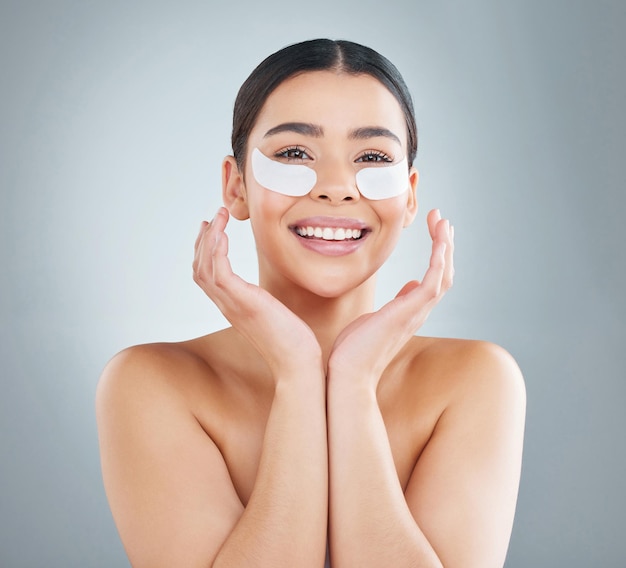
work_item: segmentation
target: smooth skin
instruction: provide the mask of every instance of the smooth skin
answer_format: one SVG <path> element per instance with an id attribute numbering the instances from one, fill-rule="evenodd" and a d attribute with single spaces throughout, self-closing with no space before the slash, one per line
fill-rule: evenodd
<path id="1" fill-rule="evenodd" d="M 416 213 L 417 171 L 411 167 L 406 195 L 372 202 L 360 196 L 353 180 L 358 168 L 398 163 L 406 154 L 406 133 L 401 108 L 386 88 L 370 76 L 321 71 L 302 74 L 283 82 L 268 98 L 250 135 L 244 172 L 230 156 L 223 163 L 224 205 L 211 223 L 203 222 L 195 245 L 194 278 L 233 326 L 189 342 L 138 346 L 121 352 L 107 365 L 98 387 L 97 411 L 105 488 L 121 537 L 133 567 L 322 566 L 328 540 L 333 567 L 405 567 L 487 568 L 503 566 L 512 526 L 520 474 L 525 406 L 524 384 L 516 363 L 502 348 L 485 342 L 414 336 L 453 281 L 454 230 L 436 209 L 426 217 L 433 244 L 430 265 L 422 280 L 409 282 L 381 310 L 373 311 L 375 275 Z M 316 169 L 318 183 L 306 197 L 287 197 L 258 186 L 250 171 L 250 152 L 254 146 L 275 159 L 296 160 Z M 368 228 L 357 250 L 338 257 L 304 247 L 293 230 L 294 223 L 313 218 L 357 219 Z M 251 220 L 259 259 L 259 286 L 244 281 L 230 269 L 226 229 L 229 216 Z M 376 135 L 354 136 L 368 127 L 379 127 L 398 136 Z M 268 135 L 277 125 L 314 125 L 316 129 L 287 128 Z"/>

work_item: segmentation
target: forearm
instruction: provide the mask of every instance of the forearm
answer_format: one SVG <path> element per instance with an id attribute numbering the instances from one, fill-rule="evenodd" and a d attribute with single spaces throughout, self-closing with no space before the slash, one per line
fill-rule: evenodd
<path id="1" fill-rule="evenodd" d="M 442 567 L 438 557 L 414 519 L 406 502 L 396 471 L 386 430 L 373 389 L 353 386 L 347 382 L 334 385 L 332 375 L 329 379 L 328 408 L 328 427 L 330 470 L 330 537 L 333 567 L 340 568 L 349 566 Z"/>
<path id="2" fill-rule="evenodd" d="M 279 382 L 267 423 L 261 459 L 254 488 L 244 513 L 221 549 L 213 565 L 233 567 L 244 566 L 265 567 L 322 566 L 324 557 L 327 533 L 328 473 L 324 378 L 320 369 L 319 376 L 298 377 L 298 381 Z"/>

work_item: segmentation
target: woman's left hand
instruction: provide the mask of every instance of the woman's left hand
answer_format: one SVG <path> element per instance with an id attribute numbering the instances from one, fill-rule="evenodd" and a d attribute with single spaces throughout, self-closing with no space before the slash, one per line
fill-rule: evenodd
<path id="1" fill-rule="evenodd" d="M 374 390 L 384 370 L 399 351 L 423 324 L 432 310 L 452 284 L 454 271 L 453 266 L 454 232 L 448 220 L 442 219 L 439 210 L 432 210 L 427 219 L 429 230 L 433 243 L 429 267 L 422 281 L 410 281 L 400 291 L 397 296 L 378 311 L 361 316 L 348 325 L 337 337 L 330 355 L 328 365 L 328 373 L 332 384 L 338 377 L 349 376 L 352 383 L 357 376 L 366 381 Z"/>

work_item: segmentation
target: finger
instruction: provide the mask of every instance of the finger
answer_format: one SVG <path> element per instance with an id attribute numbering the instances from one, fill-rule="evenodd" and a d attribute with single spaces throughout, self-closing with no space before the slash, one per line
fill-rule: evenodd
<path id="1" fill-rule="evenodd" d="M 229 248 L 228 243 L 228 236 L 223 232 L 217 235 L 211 251 L 212 263 L 212 275 L 215 285 L 219 287 L 225 287 L 228 281 L 233 274 L 232 267 L 228 258 L 228 252 Z"/>
<path id="2" fill-rule="evenodd" d="M 424 321 L 428 313 L 439 298 L 442 288 L 442 284 L 445 267 L 446 243 L 436 238 L 433 244 L 429 266 L 421 283 L 416 280 L 407 283 L 400 291 L 394 300 L 387 305 L 397 304 L 400 311 L 406 314 L 410 314 L 412 320 Z"/>
<path id="3" fill-rule="evenodd" d="M 211 258 L 207 258 L 206 252 L 208 247 L 207 242 L 208 222 L 197 238 L 196 243 L 194 257 L 192 265 L 194 281 L 204 290 L 208 293 L 206 289 L 205 283 L 212 272 L 211 264 L 212 260 Z"/>
<path id="4" fill-rule="evenodd" d="M 442 285 L 445 291 L 446 290 L 450 289 L 453 283 L 454 277 L 454 263 L 453 259 L 454 253 L 454 226 L 449 225 L 446 237 L 445 267 Z"/>
<path id="5" fill-rule="evenodd" d="M 396 295 L 396 298 L 409 294 L 411 291 L 420 286 L 420 282 L 417 280 L 414 280 L 407 282 L 402 288 Z"/>
<path id="6" fill-rule="evenodd" d="M 221 206 L 216 213 L 215 217 L 213 219 L 210 223 L 207 232 L 212 247 L 215 242 L 216 236 L 224 231 L 229 220 L 229 213 L 227 209 Z"/>
<path id="7" fill-rule="evenodd" d="M 200 241 L 207 240 L 211 243 L 208 246 L 209 252 L 211 251 L 219 234 L 223 233 L 229 219 L 229 215 L 228 210 L 223 207 L 220 207 L 212 221 L 204 225 L 204 234 L 200 236 Z"/>
<path id="8" fill-rule="evenodd" d="M 445 262 L 445 266 L 442 284 L 444 291 L 451 287 L 454 273 L 453 258 L 454 247 L 453 236 L 453 229 L 448 219 L 442 219 L 437 223 L 435 240 L 446 243 Z"/>
<path id="9" fill-rule="evenodd" d="M 393 326 L 394 332 L 414 334 L 426 320 L 432 309 L 439 299 L 440 295 L 445 264 L 445 254 L 446 244 L 436 239 L 434 243 L 429 266 L 421 283 L 416 280 L 411 281 L 404 285 L 394 299 L 379 310 L 382 316 L 384 314 L 394 322 Z"/>
<path id="10" fill-rule="evenodd" d="M 197 251 L 198 248 L 201 240 L 210 224 L 210 223 L 206 221 L 202 221 L 194 246 L 194 251 Z"/>
<path id="11" fill-rule="evenodd" d="M 445 280 L 447 274 L 445 269 L 452 260 L 451 251 L 453 242 L 451 237 L 452 233 L 449 222 L 441 217 L 438 210 L 432 210 L 428 216 L 429 228 L 433 242 L 429 266 L 421 283 L 416 280 L 411 281 L 404 285 L 393 300 L 381 308 L 379 312 L 384 313 L 396 321 L 395 329 L 410 329 L 410 333 L 414 333 L 426 320 L 430 312 L 449 286 Z"/>
<path id="12" fill-rule="evenodd" d="M 194 245 L 194 250 L 197 250 L 203 237 L 213 228 L 216 226 L 215 220 L 225 214 L 228 220 L 228 211 L 222 207 L 218 209 L 218 210 L 214 218 L 211 222 L 206 221 L 202 221 L 197 238 Z"/>
<path id="13" fill-rule="evenodd" d="M 444 241 L 438 239 L 433 242 L 433 246 L 429 266 L 419 288 L 420 295 L 425 303 L 430 303 L 438 300 L 441 292 L 446 262 L 446 252 L 447 246 Z"/>
<path id="14" fill-rule="evenodd" d="M 435 240 L 437 233 L 437 225 L 441 218 L 441 214 L 439 209 L 432 209 L 427 216 L 427 222 L 430 235 L 431 239 Z"/>
<path id="15" fill-rule="evenodd" d="M 243 316 L 249 318 L 255 313 L 254 304 L 259 288 L 247 282 L 234 272 L 228 257 L 229 247 L 228 235 L 224 231 L 217 233 L 211 249 L 210 256 L 211 277 L 210 282 L 211 290 L 210 295 L 227 319 L 233 323 L 231 318 L 235 313 L 239 317 Z M 206 246 L 212 245 L 210 239 Z"/>
<path id="16" fill-rule="evenodd" d="M 211 222 L 202 224 L 200 236 L 198 236 L 193 265 L 194 280 L 208 293 L 206 286 L 213 279 L 212 257 L 211 253 L 215 245 L 217 235 L 222 234 L 228 221 L 228 211 L 224 208 L 220 208 Z"/>
<path id="17" fill-rule="evenodd" d="M 216 225 L 220 230 L 224 230 L 228 221 L 230 217 L 228 209 L 222 206 L 218 208 L 215 217 L 211 223 L 211 225 Z"/>
<path id="18" fill-rule="evenodd" d="M 429 267 L 425 276 L 421 283 L 417 280 L 410 281 L 397 293 L 396 298 L 409 295 L 413 296 L 418 303 L 427 303 L 431 298 L 439 295 L 445 275 L 445 268 L 448 262 L 449 256 L 448 246 L 451 242 L 449 235 L 449 224 L 447 220 L 441 219 L 441 215 L 439 209 L 434 209 L 428 213 L 428 219 L 429 231 L 433 240 L 430 262 Z M 414 290 L 420 290 L 412 294 Z"/>

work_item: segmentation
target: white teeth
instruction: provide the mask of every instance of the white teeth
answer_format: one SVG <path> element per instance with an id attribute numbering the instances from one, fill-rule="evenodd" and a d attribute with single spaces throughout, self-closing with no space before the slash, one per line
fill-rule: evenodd
<path id="1" fill-rule="evenodd" d="M 360 229 L 351 229 L 324 227 L 315 227 L 308 226 L 304 227 L 296 227 L 295 232 L 299 235 L 305 237 L 312 237 L 329 241 L 335 240 L 336 241 L 351 240 L 360 239 L 362 232 Z"/>

